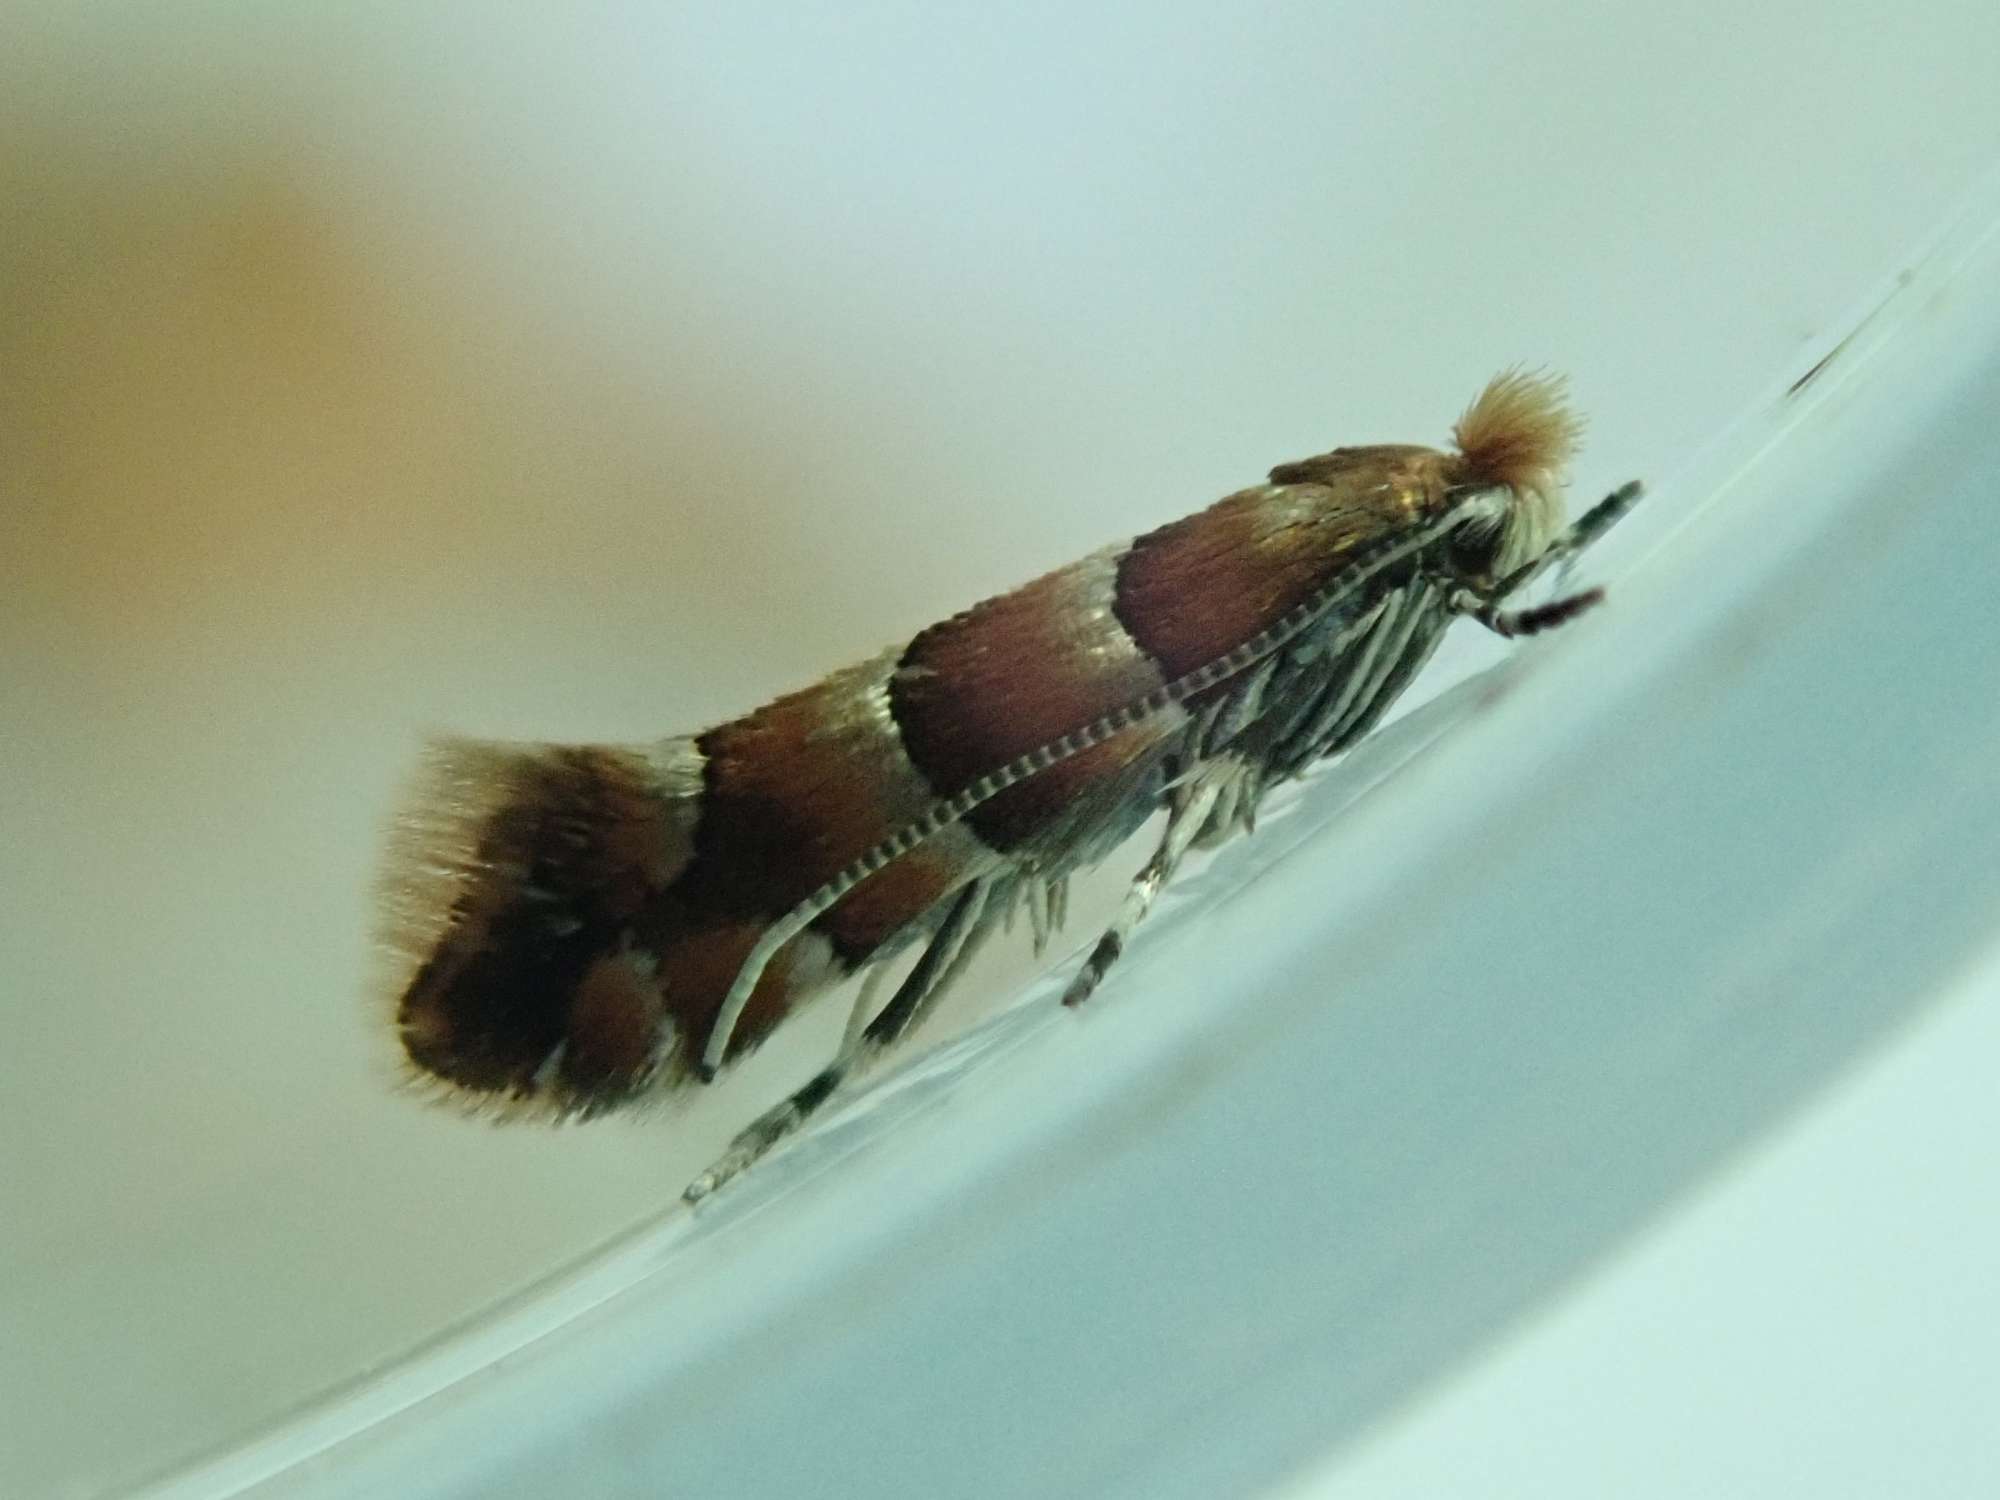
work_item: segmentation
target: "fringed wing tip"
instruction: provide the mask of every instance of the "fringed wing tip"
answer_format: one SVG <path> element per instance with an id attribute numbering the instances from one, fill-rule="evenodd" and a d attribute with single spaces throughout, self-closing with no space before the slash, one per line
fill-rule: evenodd
<path id="1" fill-rule="evenodd" d="M 401 792 L 391 824 L 387 852 L 375 882 L 374 947 L 378 970 L 372 988 L 378 1015 L 374 1030 L 385 1042 L 383 1067 L 403 1094 L 483 1119 L 558 1121 L 570 1115 L 548 1095 L 526 1096 L 467 1088 L 423 1066 L 412 1053 L 403 1006 L 412 984 L 457 922 L 460 899 L 487 869 L 480 853 L 481 836 L 490 818 L 518 792 L 523 764 L 540 746 L 439 735 L 426 741 L 416 769 Z"/>
<path id="2" fill-rule="evenodd" d="M 1550 495 L 1558 490 L 1581 437 L 1584 421 L 1568 406 L 1566 380 L 1558 374 L 1515 367 L 1493 378 L 1458 419 L 1452 434 L 1471 477 L 1479 482 Z"/>
<path id="3" fill-rule="evenodd" d="M 375 885 L 375 947 L 393 973 L 385 974 L 384 993 L 393 1007 L 411 978 L 453 924 L 454 905 L 467 884 L 483 869 L 478 846 L 487 820 L 514 795 L 524 752 L 535 747 L 463 738 L 437 737 L 426 742 L 418 767 L 401 794 L 390 830 L 387 852 Z"/>
<path id="4" fill-rule="evenodd" d="M 413 1092 L 490 1119 L 573 1119 L 628 1105 L 686 1078 L 684 1048 L 649 963 L 621 947 L 606 912 L 629 912 L 672 877 L 690 855 L 694 808 L 689 757 L 678 740 L 650 747 L 574 746 L 443 738 L 429 743 L 401 804 L 377 887 L 376 946 L 381 962 L 386 1031 L 402 1054 L 394 1068 Z"/>

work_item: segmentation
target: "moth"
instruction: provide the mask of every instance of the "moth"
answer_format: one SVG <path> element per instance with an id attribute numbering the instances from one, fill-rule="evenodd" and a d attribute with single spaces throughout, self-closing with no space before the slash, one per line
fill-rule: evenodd
<path id="1" fill-rule="evenodd" d="M 394 1022 L 415 1075 L 497 1115 L 585 1116 L 712 1082 L 815 995 L 864 972 L 837 1056 L 807 1086 L 754 1122 L 686 1192 L 695 1201 L 738 1173 L 831 1097 L 858 1064 L 911 1033 L 1015 908 L 1025 903 L 1039 942 L 1063 922 L 1071 874 L 1096 863 L 1164 809 L 1159 841 L 1064 996 L 1077 1005 L 1097 987 L 1186 853 L 1249 829 L 1265 794 L 1367 735 L 1462 616 L 1511 637 L 1562 625 L 1601 600 L 1598 588 L 1510 608 L 1545 568 L 1571 559 L 1627 511 L 1640 491 L 1629 483 L 1565 529 L 1561 479 L 1581 431 L 1556 378 L 1514 370 L 1492 380 L 1455 423 L 1452 446 L 1348 446 L 1272 469 L 1267 481 L 956 614 L 895 647 L 708 731 L 638 744 L 559 745 L 450 740 L 432 744 L 418 790 L 399 825 L 385 879 L 385 944 L 398 958 Z M 885 1003 L 879 992 L 891 960 L 914 949 L 918 957 Z"/>

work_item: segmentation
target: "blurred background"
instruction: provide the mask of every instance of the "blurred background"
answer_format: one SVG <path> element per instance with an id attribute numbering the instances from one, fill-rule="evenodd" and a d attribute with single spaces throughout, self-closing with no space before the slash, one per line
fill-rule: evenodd
<path id="1" fill-rule="evenodd" d="M 1985 3 L 1619 7 L 1429 0 L 1416 5 L 307 7 L 8 7 L 0 16 L 0 840 L 0 1024 L 0 1492 L 98 1495 L 217 1447 L 368 1371 L 654 1213 L 839 1025 L 824 1015 L 670 1130 L 615 1121 L 562 1131 L 479 1128 L 397 1094 L 368 941 L 370 880 L 396 793 L 424 731 L 578 740 L 650 737 L 712 723 L 1099 544 L 1184 513 L 1292 458 L 1349 440 L 1435 441 L 1486 376 L 1517 360 L 1565 370 L 1592 422 L 1578 489 L 1672 475 L 1755 399 L 1812 366 L 2000 155 L 2000 11 Z"/>

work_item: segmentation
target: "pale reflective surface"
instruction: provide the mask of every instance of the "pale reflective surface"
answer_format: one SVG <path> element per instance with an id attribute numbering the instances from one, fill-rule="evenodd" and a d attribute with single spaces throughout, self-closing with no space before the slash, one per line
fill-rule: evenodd
<path id="1" fill-rule="evenodd" d="M 1277 462 L 1346 438 L 1434 439 L 1494 366 L 1519 357 L 1568 369 L 1593 420 L 1581 487 L 1662 475 L 1826 337 L 1959 192 L 2000 136 L 1988 73 L 1999 23 L 1985 4 L 1803 16 L 1576 16 L 1570 7 L 1461 5 L 1369 16 L 1160 12 L 1142 35 L 1062 9 L 904 13 L 838 26 L 809 6 L 717 20 L 613 9 L 596 28 L 490 20 L 478 29 L 212 7 L 149 19 L 11 15 L 0 66 L 0 830 L 0 1015 L 8 1028 L 0 1148 L 0 1489 L 89 1494 L 229 1441 L 542 1276 L 661 1207 L 749 1114 L 832 1045 L 834 1013 L 675 1130 L 483 1131 L 390 1096 L 368 990 L 366 895 L 387 807 L 421 729 L 598 739 L 690 729 L 867 652 L 974 598 L 1212 499 Z"/>

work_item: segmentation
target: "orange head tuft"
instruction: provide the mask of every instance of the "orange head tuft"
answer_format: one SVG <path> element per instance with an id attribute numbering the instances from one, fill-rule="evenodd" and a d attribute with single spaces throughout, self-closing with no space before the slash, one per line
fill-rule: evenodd
<path id="1" fill-rule="evenodd" d="M 1505 486 L 1522 495 L 1530 491 L 1552 498 L 1559 491 L 1565 470 L 1581 436 L 1583 422 L 1567 405 L 1564 379 L 1559 376 L 1513 368 L 1490 381 L 1455 424 L 1454 438 L 1465 465 L 1466 478 L 1475 483 Z"/>

